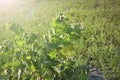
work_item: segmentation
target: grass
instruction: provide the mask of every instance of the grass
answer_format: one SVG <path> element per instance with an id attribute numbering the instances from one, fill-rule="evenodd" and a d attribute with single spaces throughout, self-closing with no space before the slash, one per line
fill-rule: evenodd
<path id="1" fill-rule="evenodd" d="M 118 0 L 99 0 L 101 1 L 93 0 L 39 0 L 30 0 L 26 2 L 26 1 L 23 0 L 17 5 L 12 6 L 12 8 L 4 8 L 0 6 L 0 45 L 2 45 L 5 40 L 9 40 L 14 43 L 15 43 L 16 46 L 20 46 L 25 42 L 20 40 L 23 39 L 24 41 L 24 38 L 18 39 L 18 41 L 19 45 L 14 41 L 17 41 L 13 36 L 16 36 L 16 34 L 9 30 L 9 22 L 15 21 L 15 25 L 19 25 L 24 29 L 25 33 L 31 34 L 28 36 L 28 40 L 34 40 L 34 35 L 38 33 L 41 40 L 42 35 L 44 35 L 50 28 L 54 26 L 52 23 L 53 18 L 55 18 L 57 14 L 62 13 L 64 13 L 69 19 L 68 24 L 59 24 L 55 23 L 57 26 L 56 31 L 58 31 L 57 36 L 61 33 L 62 35 L 62 32 L 59 32 L 59 26 L 61 25 L 66 28 L 66 25 L 68 26 L 69 22 L 71 24 L 82 23 L 84 27 L 84 29 L 80 34 L 79 38 L 69 45 L 66 45 L 60 50 L 51 46 L 45 47 L 47 55 L 43 57 L 46 58 L 51 57 L 53 58 L 57 56 L 55 55 L 51 55 L 58 52 L 63 54 L 64 56 L 65 54 L 65 59 L 61 56 L 66 62 L 66 64 L 65 65 L 59 64 L 65 67 L 67 66 L 71 69 L 72 62 L 69 62 L 68 58 L 66 57 L 70 56 L 71 58 L 71 56 L 75 57 L 76 62 L 75 66 L 77 66 L 75 70 L 78 70 L 78 65 L 85 65 L 87 61 L 90 57 L 94 57 L 96 60 L 92 61 L 96 64 L 96 67 L 102 69 L 107 78 L 117 78 L 116 80 L 120 78 L 119 71 L 119 67 L 120 69 L 119 63 L 120 41 L 120 13 L 120 8 L 119 10 L 120 5 L 120 1 Z M 24 44 L 27 46 L 20 47 L 21 51 L 25 52 L 30 50 L 30 54 L 28 54 L 27 59 L 29 60 L 32 53 L 31 49 L 32 45 L 27 43 Z M 53 76 L 52 73 L 51 69 L 50 69 L 47 74 L 46 76 L 50 78 Z M 67 68 L 65 72 L 64 70 L 62 75 L 60 72 L 60 76 L 66 77 L 67 73 L 66 75 Z M 34 45 L 37 45 L 34 47 L 38 48 L 38 53 L 39 51 L 39 42 L 37 42 L 38 44 L 30 42 Z M 12 50 L 5 52 L 5 54 L 10 53 L 10 57 L 12 54 Z M 30 62 L 28 61 L 32 67 L 33 71 L 35 70 L 34 65 Z M 78 77 L 77 74 L 76 75 L 75 77 L 74 74 L 72 79 L 76 79 Z M 66 34 L 70 36 L 72 36 L 65 32 L 61 28 L 61 31 Z M 60 44 L 59 38 L 57 37 L 52 37 L 55 38 Z M 68 38 L 68 42 L 73 40 L 75 39 Z M 13 65 L 17 65 L 19 64 L 13 62 Z M 46 68 L 45 68 L 40 72 L 44 72 Z M 8 58 L 9 55 L 3 56 L 7 58 Z M 60 66 L 56 65 L 55 68 L 57 67 L 58 68 Z M 51 68 L 52 67 L 47 67 L 47 69 Z M 107 72 L 109 71 L 108 68 L 112 72 Z M 51 51 L 48 51 L 50 47 Z M 75 73 L 77 73 L 80 74 L 79 71 Z M 59 75 L 58 77 L 57 75 L 58 79 L 60 79 Z M 52 45 L 48 42 L 47 44 Z M 11 44 L 11 46 L 15 46 L 14 45 Z M 31 33 L 34 33 L 32 36 Z M 61 61 L 63 60 L 60 57 Z M 55 44 L 54 40 L 53 44 Z M 17 51 L 16 48 L 14 50 Z M 0 57 L 1 59 L 2 61 L 2 57 Z M 39 59 L 35 57 L 35 59 Z M 5 62 L 9 62 L 9 58 L 8 61 Z M 38 65 L 36 66 L 40 66 L 42 65 Z M 26 36 L 25 39 L 27 39 Z M 82 75 L 85 76 L 87 75 Z"/>

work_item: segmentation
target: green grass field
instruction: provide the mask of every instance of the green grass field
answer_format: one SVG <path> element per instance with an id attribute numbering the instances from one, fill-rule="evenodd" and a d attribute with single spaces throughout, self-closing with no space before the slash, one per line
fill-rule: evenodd
<path id="1" fill-rule="evenodd" d="M 85 25 L 88 21 L 90 25 L 91 22 L 89 22 L 94 20 L 87 20 L 95 16 L 102 15 L 108 15 L 112 17 L 112 15 L 116 15 L 117 18 L 119 18 L 119 14 L 118 14 L 120 10 L 119 9 L 119 0 L 111 1 L 112 0 L 99 1 L 91 0 L 93 1 L 83 0 L 85 1 L 79 0 L 75 0 L 77 1 L 72 0 L 68 1 L 62 0 L 63 1 L 53 0 L 41 0 L 35 1 L 31 0 L 27 1 L 22 1 L 17 0 L 20 2 L 15 4 L 17 5 L 7 6 L 9 7 L 1 6 L 0 9 L 0 19 L 1 25 L 0 29 L 1 35 L 1 39 L 3 38 L 4 40 L 7 36 L 11 37 L 7 34 L 9 34 L 9 32 L 6 33 L 6 28 L 5 24 L 9 21 L 15 21 L 19 24 L 28 32 L 34 32 L 32 33 L 40 32 L 42 33 L 49 28 L 49 24 L 53 18 L 54 16 L 55 18 L 56 14 L 61 12 L 66 13 L 66 12 L 71 14 L 71 18 L 74 18 L 73 22 L 78 21 L 84 21 L 86 19 L 87 21 L 84 22 Z M 99 19 L 96 20 L 100 21 Z M 6 35 L 5 36 L 5 37 L 2 36 Z M 116 22 L 115 20 L 114 22 Z M 90 17 L 87 17 L 88 16 Z"/>
<path id="2" fill-rule="evenodd" d="M 14 2 L 9 3 L 1 1 L 0 2 L 0 78 L 7 80 L 87 80 L 90 74 L 87 67 L 90 65 L 94 65 L 94 67 L 100 70 L 106 78 L 108 80 L 120 80 L 120 0 L 26 0 L 28 1 L 22 0 L 12 0 Z M 60 21 L 60 15 L 61 13 L 65 15 L 65 21 Z M 9 0 L 5 0 L 6 1 L 11 1 Z"/>

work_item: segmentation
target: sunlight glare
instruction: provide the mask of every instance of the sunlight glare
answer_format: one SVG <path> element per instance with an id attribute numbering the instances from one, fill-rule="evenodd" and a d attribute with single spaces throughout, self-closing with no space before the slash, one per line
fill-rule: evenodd
<path id="1" fill-rule="evenodd" d="M 17 0 L 0 0 L 0 6 L 3 7 L 9 7 L 15 5 Z"/>

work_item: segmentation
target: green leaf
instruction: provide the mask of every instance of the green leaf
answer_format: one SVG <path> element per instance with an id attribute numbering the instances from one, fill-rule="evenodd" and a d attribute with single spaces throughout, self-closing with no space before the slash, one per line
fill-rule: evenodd
<path id="1" fill-rule="evenodd" d="M 57 57 L 56 50 L 52 51 L 54 52 L 49 53 L 49 57 L 52 59 L 56 58 Z"/>
<path id="2" fill-rule="evenodd" d="M 31 58 L 31 56 L 26 56 L 26 59 L 30 60 Z"/>
<path id="3" fill-rule="evenodd" d="M 21 47 L 22 46 L 24 46 L 22 45 L 26 42 L 22 40 L 21 40 L 17 42 L 17 45 Z"/>
<path id="4" fill-rule="evenodd" d="M 32 71 L 35 71 L 35 66 L 33 64 L 30 66 Z"/>

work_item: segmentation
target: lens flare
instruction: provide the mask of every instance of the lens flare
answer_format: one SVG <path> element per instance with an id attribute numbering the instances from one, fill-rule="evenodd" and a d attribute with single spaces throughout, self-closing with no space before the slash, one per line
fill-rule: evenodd
<path id="1" fill-rule="evenodd" d="M 12 0 L 0 0 L 0 4 L 2 5 L 6 5 L 6 6 L 11 4 L 12 2 Z"/>
<path id="2" fill-rule="evenodd" d="M 0 7 L 10 7 L 14 5 L 15 5 L 15 4 L 17 0 L 0 0 Z"/>

